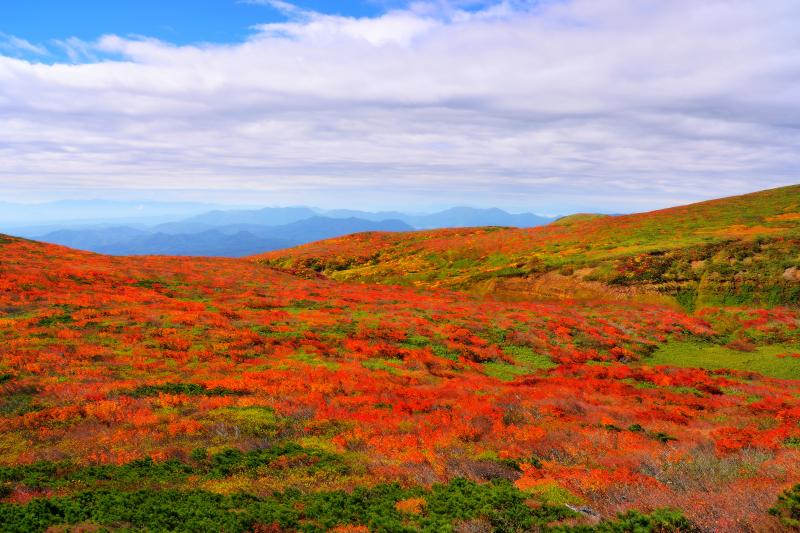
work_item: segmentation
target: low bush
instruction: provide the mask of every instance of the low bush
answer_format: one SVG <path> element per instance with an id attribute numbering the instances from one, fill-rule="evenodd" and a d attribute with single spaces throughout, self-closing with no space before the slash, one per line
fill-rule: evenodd
<path id="1" fill-rule="evenodd" d="M 190 396 L 220 396 L 241 395 L 241 392 L 219 387 L 209 388 L 205 385 L 190 383 L 168 383 L 157 385 L 143 385 L 129 391 L 124 391 L 119 394 L 136 398 L 153 397 L 163 393 L 166 394 L 182 394 Z"/>
<path id="2" fill-rule="evenodd" d="M 121 465 L 106 464 L 82 466 L 66 461 L 58 462 L 42 461 L 28 465 L 0 466 L 0 484 L 7 487 L 17 485 L 34 490 L 81 486 L 95 486 L 98 482 L 121 489 L 146 486 L 152 487 L 175 486 L 183 482 L 190 476 L 197 476 L 209 479 L 220 479 L 234 474 L 256 476 L 259 468 L 268 467 L 278 459 L 291 460 L 292 464 L 306 467 L 311 472 L 324 471 L 340 475 L 349 474 L 349 467 L 340 456 L 320 450 L 308 448 L 290 442 L 266 448 L 244 452 L 237 449 L 226 449 L 210 456 L 199 449 L 192 453 L 193 464 L 174 459 L 158 462 L 145 458 Z"/>
<path id="3" fill-rule="evenodd" d="M 144 489 L 128 492 L 106 489 L 98 489 L 60 497 L 35 499 L 25 504 L 0 503 L 0 532 L 42 532 L 54 527 L 77 525 L 131 531 L 224 531 L 228 533 L 258 530 L 297 531 L 315 533 L 345 526 L 367 526 L 371 532 L 453 531 L 456 524 L 477 520 L 491 525 L 492 531 L 503 532 L 529 531 L 585 532 L 596 531 L 604 533 L 694 531 L 692 525 L 677 511 L 659 510 L 647 515 L 633 511 L 593 526 L 574 526 L 560 525 L 564 520 L 577 518 L 578 514 L 564 506 L 531 506 L 527 504 L 528 495 L 504 479 L 480 485 L 460 478 L 446 484 L 434 485 L 431 489 L 403 488 L 396 484 L 384 484 L 369 488 L 356 488 L 351 492 L 339 491 L 304 494 L 296 490 L 288 490 L 263 498 L 245 494 L 223 495 L 200 490 L 185 491 Z M 411 498 L 422 499 L 424 512 L 405 511 L 398 503 Z"/>
<path id="4" fill-rule="evenodd" d="M 779 496 L 775 506 L 770 509 L 770 513 L 777 517 L 783 526 L 795 530 L 800 530 L 800 483 L 787 490 Z"/>

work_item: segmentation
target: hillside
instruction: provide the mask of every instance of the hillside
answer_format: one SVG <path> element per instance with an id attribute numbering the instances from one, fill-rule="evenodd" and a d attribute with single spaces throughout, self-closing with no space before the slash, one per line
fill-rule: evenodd
<path id="1" fill-rule="evenodd" d="M 495 227 L 426 231 L 398 234 L 371 233 L 347 236 L 256 256 L 258 261 L 296 273 L 320 272 L 334 279 L 388 283 L 467 290 L 509 298 L 538 299 L 547 298 L 612 299 L 677 302 L 689 310 L 710 305 L 758 305 L 797 304 L 800 300 L 800 279 L 793 267 L 800 266 L 800 186 L 794 186 L 640 214 L 621 216 L 572 216 L 539 228 L 507 228 Z"/>
<path id="2" fill-rule="evenodd" d="M 800 381 L 785 379 L 800 376 L 800 314 L 786 309 L 707 310 L 694 316 L 657 304 L 503 302 L 460 293 L 295 277 L 250 260 L 165 257 L 112 258 L 14 238 L 0 240 L 0 531 L 42 531 L 67 523 L 82 528 L 112 527 L 242 531 L 525 531 L 536 529 L 619 531 L 768 530 L 779 523 L 768 511 L 782 491 L 800 478 Z M 530 242 L 552 247 L 556 228 L 527 232 L 492 229 L 349 237 L 350 253 L 378 245 L 388 259 L 404 245 L 414 258 L 455 243 L 454 257 L 472 246 L 511 258 Z M 618 250 L 581 250 L 582 256 L 638 252 L 650 246 L 642 242 L 650 218 L 678 221 L 674 211 L 609 220 L 595 234 L 618 239 Z M 789 233 L 794 219 L 765 208 L 762 225 Z M 698 224 L 680 243 L 706 242 Z M 681 209 L 729 210 L 725 202 Z M 627 226 L 638 235 L 623 245 L 620 231 Z M 571 234 L 570 256 L 578 257 L 578 234 Z M 318 251 L 336 245 L 325 241 L 312 247 Z M 660 240 L 678 239 L 664 231 Z M 505 233 L 525 237 L 496 239 Z"/>

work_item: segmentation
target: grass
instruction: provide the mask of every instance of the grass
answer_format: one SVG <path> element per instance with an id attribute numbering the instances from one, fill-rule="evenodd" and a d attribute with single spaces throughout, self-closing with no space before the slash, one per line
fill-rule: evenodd
<path id="1" fill-rule="evenodd" d="M 492 362 L 484 363 L 483 367 L 487 375 L 506 381 L 510 381 L 521 375 L 531 374 L 540 369 L 549 369 L 556 366 L 549 357 L 535 353 L 534 351 L 527 347 L 519 346 L 506 346 L 503 351 L 515 360 L 515 364 Z"/>
<path id="2" fill-rule="evenodd" d="M 533 370 L 540 369 L 549 369 L 558 366 L 547 356 L 536 353 L 531 348 L 522 346 L 506 346 L 503 351 L 515 360 L 517 364 L 527 367 Z"/>
<path id="3" fill-rule="evenodd" d="M 339 368 L 339 364 L 332 361 L 328 361 L 317 355 L 299 351 L 292 358 L 298 361 L 300 361 L 313 366 L 319 366 L 327 368 L 329 370 L 335 370 Z"/>
<path id="4" fill-rule="evenodd" d="M 192 383 L 167 383 L 159 385 L 143 385 L 129 391 L 122 391 L 121 394 L 135 398 L 156 397 L 161 393 L 170 394 L 182 394 L 190 396 L 220 396 L 241 395 L 236 391 L 221 387 L 217 387 L 210 389 L 206 386 Z"/>
<path id="5" fill-rule="evenodd" d="M 241 434 L 260 437 L 274 437 L 285 424 L 285 420 L 281 420 L 270 407 L 249 406 L 247 407 L 227 407 L 215 409 L 209 413 L 214 419 L 224 424 L 224 433 L 229 431 L 235 435 Z"/>
<path id="6" fill-rule="evenodd" d="M 401 373 L 395 365 L 402 365 L 404 360 L 398 359 L 369 359 L 361 362 L 362 366 L 371 370 L 382 370 L 396 375 Z"/>
<path id="7" fill-rule="evenodd" d="M 800 348 L 783 345 L 775 345 L 759 347 L 754 352 L 742 352 L 716 345 L 686 342 L 669 342 L 643 361 L 650 365 L 663 365 L 680 367 L 701 368 L 710 370 L 727 369 L 755 372 L 766 376 L 784 379 L 800 379 L 800 358 L 787 357 L 781 358 L 777 355 L 800 352 Z"/>
<path id="8" fill-rule="evenodd" d="M 559 485 L 553 481 L 542 480 L 541 483 L 525 489 L 525 491 L 541 501 L 551 505 L 581 505 L 585 504 L 584 499 Z"/>
<path id="9" fill-rule="evenodd" d="M 511 381 L 518 376 L 528 374 L 529 372 L 526 368 L 505 363 L 487 362 L 482 365 L 487 375 L 505 381 Z"/>

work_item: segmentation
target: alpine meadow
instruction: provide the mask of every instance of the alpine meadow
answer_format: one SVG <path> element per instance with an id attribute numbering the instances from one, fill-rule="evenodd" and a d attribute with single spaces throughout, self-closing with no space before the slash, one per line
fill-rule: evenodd
<path id="1" fill-rule="evenodd" d="M 441 0 L 129 2 L 32 0 L 0 6 L 0 532 L 505 533 L 763 533 L 800 531 L 800 124 L 800 4 L 792 0 L 674 0 Z"/>

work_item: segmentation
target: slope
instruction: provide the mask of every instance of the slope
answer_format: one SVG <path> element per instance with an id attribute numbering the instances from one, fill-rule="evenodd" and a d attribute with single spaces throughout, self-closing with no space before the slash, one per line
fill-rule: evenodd
<path id="1" fill-rule="evenodd" d="M 457 293 L 293 277 L 252 261 L 218 258 L 108 257 L 18 239 L 0 238 L 0 523 L 10 530 L 43 531 L 69 522 L 79 528 L 115 527 L 242 531 L 472 530 L 517 531 L 603 522 L 604 531 L 636 530 L 767 530 L 777 524 L 767 511 L 781 490 L 800 475 L 800 403 L 796 382 L 744 371 L 650 366 L 650 357 L 679 342 L 715 347 L 720 350 L 751 343 L 756 356 L 786 369 L 798 366 L 798 314 L 787 310 L 718 312 L 695 317 L 658 305 L 501 302 Z M 664 506 L 679 508 L 693 523 L 667 511 L 641 515 Z"/>
<path id="2" fill-rule="evenodd" d="M 572 217 L 543 227 L 522 229 L 494 227 L 424 231 L 401 234 L 370 233 L 339 238 L 257 256 L 257 260 L 292 272 L 316 271 L 337 279 L 463 289 L 509 297 L 536 298 L 657 298 L 661 295 L 677 300 L 688 309 L 717 304 L 796 304 L 800 295 L 800 276 L 795 275 L 800 244 L 800 185 L 640 214 L 607 217 L 587 216 Z"/>

